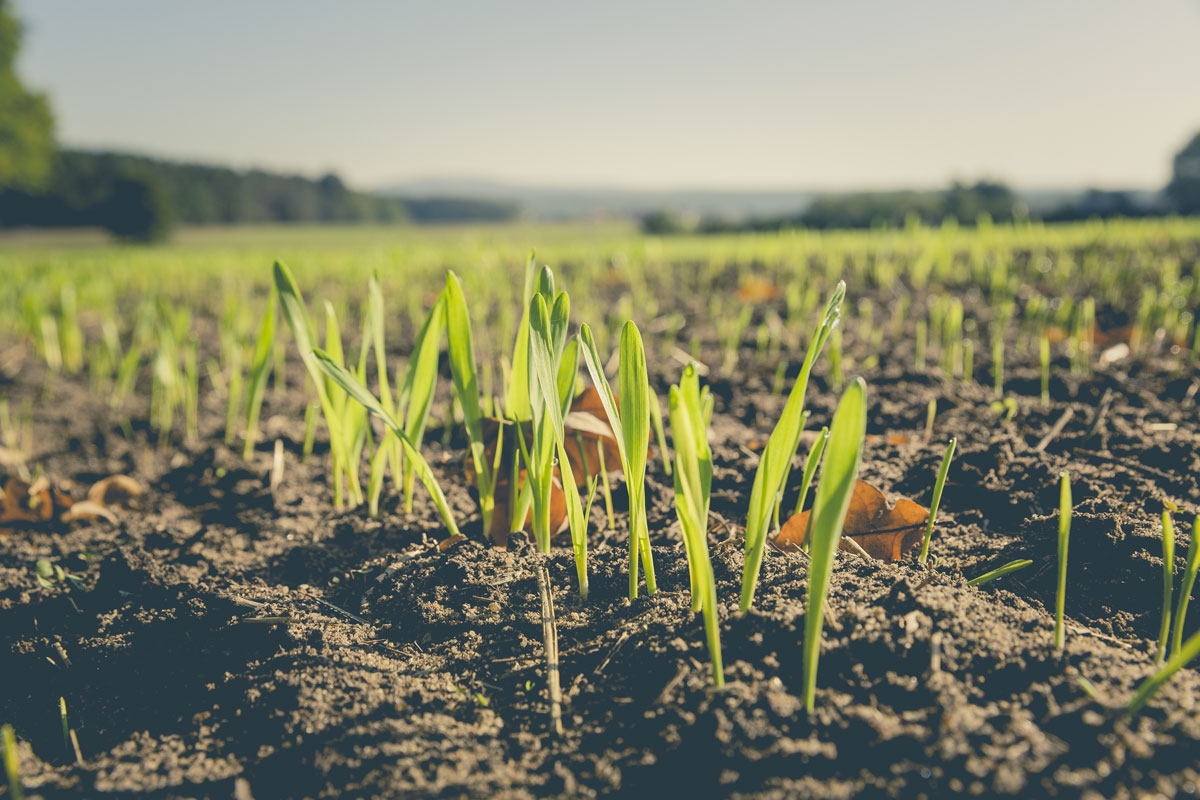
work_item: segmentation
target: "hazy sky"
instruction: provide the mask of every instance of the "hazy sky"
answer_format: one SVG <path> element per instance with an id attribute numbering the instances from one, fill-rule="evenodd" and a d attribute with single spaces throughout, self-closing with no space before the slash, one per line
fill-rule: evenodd
<path id="1" fill-rule="evenodd" d="M 986 174 L 1024 186 L 1159 186 L 1168 178 L 1170 157 L 1200 126 L 1200 0 L 1006 0 L 1002 2 L 866 0 L 795 2 L 595 2 L 331 0 L 14 0 L 28 28 L 20 65 L 26 82 L 51 93 L 63 142 L 313 173 L 332 168 L 361 188 L 426 177 L 480 177 L 547 185 L 823 188 L 927 185 Z"/>

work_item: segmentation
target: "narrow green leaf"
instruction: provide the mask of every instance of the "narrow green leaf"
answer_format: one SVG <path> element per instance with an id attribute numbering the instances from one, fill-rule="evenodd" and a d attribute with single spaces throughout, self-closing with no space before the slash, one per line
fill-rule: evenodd
<path id="1" fill-rule="evenodd" d="M 866 386 L 861 378 L 856 378 L 846 390 L 835 412 L 831 425 L 822 478 L 817 487 L 812 513 L 810 559 L 803 652 L 805 705 L 809 713 L 813 711 L 820 644 L 823 627 L 825 606 L 834 560 L 859 467 L 866 429 Z"/>
<path id="2" fill-rule="evenodd" d="M 349 372 L 320 350 L 313 352 L 313 361 L 352 398 L 368 411 L 380 418 L 404 446 L 406 456 L 414 466 L 415 470 L 433 499 L 450 534 L 457 535 L 459 530 L 449 505 L 428 463 L 412 443 L 391 412 L 386 409 L 372 393 Z"/>

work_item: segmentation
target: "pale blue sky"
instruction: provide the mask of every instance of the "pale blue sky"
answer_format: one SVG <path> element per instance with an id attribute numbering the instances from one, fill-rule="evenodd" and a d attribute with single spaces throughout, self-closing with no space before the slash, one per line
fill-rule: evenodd
<path id="1" fill-rule="evenodd" d="M 831 188 L 938 184 L 953 177 L 996 176 L 1025 187 L 1090 185 L 1152 187 L 1166 182 L 1171 154 L 1200 128 L 1200 2 L 1196 0 L 1087 0 L 762 2 L 603 2 L 311 0 L 14 0 L 28 30 L 20 63 L 26 82 L 51 92 L 63 142 L 313 173 L 332 168 L 362 188 L 426 177 L 480 177 L 537 184 L 648 187 Z"/>

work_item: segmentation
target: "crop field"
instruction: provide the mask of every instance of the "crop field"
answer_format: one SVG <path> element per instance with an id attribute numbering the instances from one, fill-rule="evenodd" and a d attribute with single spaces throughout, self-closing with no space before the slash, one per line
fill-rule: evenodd
<path id="1" fill-rule="evenodd" d="M 1200 558 L 1200 221 L 1155 221 L 833 232 L 647 237 L 623 226 L 188 231 L 173 245 L 131 247 L 42 239 L 0 243 L 0 736 L 9 797 L 216 797 L 650 797 L 1179 797 L 1200 795 L 1200 610 L 1188 611 Z"/>

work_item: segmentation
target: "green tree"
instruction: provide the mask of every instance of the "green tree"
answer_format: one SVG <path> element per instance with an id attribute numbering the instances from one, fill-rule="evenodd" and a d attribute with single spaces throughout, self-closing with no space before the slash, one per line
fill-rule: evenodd
<path id="1" fill-rule="evenodd" d="M 1181 214 L 1200 214 L 1200 133 L 1197 133 L 1185 147 L 1174 156 L 1172 180 L 1165 190 L 1174 210 Z"/>
<path id="2" fill-rule="evenodd" d="M 30 92 L 22 86 L 15 73 L 15 59 L 21 37 L 21 27 L 13 15 L 8 0 L 0 0 L 0 188 L 38 189 L 46 185 L 51 177 L 55 151 L 53 139 L 53 119 L 45 95 Z"/>

